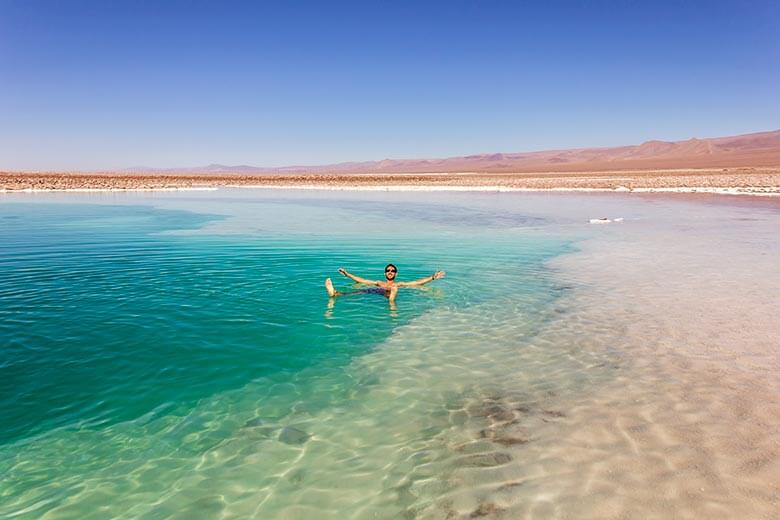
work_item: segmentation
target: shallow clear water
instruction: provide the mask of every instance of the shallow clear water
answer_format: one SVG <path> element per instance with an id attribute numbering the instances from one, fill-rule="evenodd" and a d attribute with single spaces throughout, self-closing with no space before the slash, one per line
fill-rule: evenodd
<path id="1" fill-rule="evenodd" d="M 190 458 L 203 456 L 230 437 L 254 433 L 261 421 L 271 437 L 280 437 L 275 427 L 349 404 L 366 383 L 344 370 L 356 359 L 373 351 L 395 332 L 429 312 L 467 308 L 504 298 L 537 314 L 550 300 L 550 281 L 541 276 L 543 261 L 567 249 L 569 241 L 529 230 L 529 225 L 543 222 L 518 215 L 515 221 L 498 222 L 495 237 L 481 234 L 492 214 L 410 205 L 400 219 L 397 204 L 334 203 L 326 199 L 297 203 L 273 198 L 254 205 L 251 219 L 258 223 L 274 222 L 271 230 L 233 229 L 231 233 L 182 233 L 225 218 L 218 215 L 156 209 L 145 205 L 8 203 L 2 205 L 4 255 L 0 267 L 4 348 L 2 403 L 4 452 L 18 455 L 4 490 L 20 496 L 52 493 L 34 476 L 44 464 L 46 482 L 57 482 L 57 492 L 45 500 L 45 510 L 83 492 L 62 484 L 73 478 L 79 489 L 92 468 L 101 472 L 120 442 L 128 460 L 112 478 L 127 476 L 128 466 L 143 467 L 161 456 L 148 453 L 151 445 L 163 441 L 172 448 L 166 457 L 185 450 Z M 368 277 L 379 277 L 388 260 L 400 265 L 402 280 L 422 277 L 441 267 L 450 271 L 446 282 L 403 292 L 393 310 L 381 295 L 356 295 L 329 302 L 322 281 L 329 274 L 343 291 L 350 288 L 335 271 L 340 265 Z M 294 225 L 316 219 L 325 210 L 330 218 L 351 223 L 318 234 L 304 233 Z M 37 449 L 55 450 L 58 457 L 76 456 L 78 460 L 50 467 L 53 454 L 35 455 Z M 138 500 L 131 494 L 122 494 L 130 504 Z M 304 430 L 316 439 L 317 426 Z M 191 459 L 178 462 L 191 471 Z M 237 409 L 230 403 L 237 398 L 243 403 Z"/>
<path id="2" fill-rule="evenodd" d="M 739 237 L 752 230 L 752 241 L 727 247 L 751 261 L 754 271 L 734 284 L 745 289 L 757 275 L 773 275 L 773 262 L 753 262 L 777 251 L 770 231 L 778 219 L 774 208 L 666 200 L 503 194 L 346 194 L 227 190 L 206 193 L 9 196 L 0 201 L 0 335 L 4 351 L 0 371 L 0 516 L 63 518 L 147 517 L 370 518 L 528 515 L 541 518 L 591 510 L 595 518 L 631 513 L 649 517 L 664 507 L 624 491 L 625 482 L 609 480 L 634 458 L 657 472 L 652 463 L 666 458 L 669 425 L 678 428 L 689 416 L 654 421 L 660 436 L 643 448 L 623 423 L 653 408 L 636 404 L 637 396 L 680 390 L 666 381 L 686 381 L 688 395 L 707 380 L 678 371 L 679 356 L 661 367 L 643 359 L 664 359 L 649 332 L 663 322 L 646 309 L 671 295 L 664 304 L 690 308 L 683 297 L 698 285 L 657 294 L 661 277 L 648 266 L 630 275 L 646 299 L 642 313 L 630 312 L 639 295 L 617 281 L 628 266 L 609 263 L 645 248 L 675 261 L 683 278 L 690 269 L 699 272 L 725 244 L 702 242 L 694 255 L 678 257 L 668 240 L 690 225 L 704 236 Z M 367 294 L 328 300 L 322 283 L 328 275 L 342 291 L 351 287 L 335 270 L 342 266 L 368 278 L 380 278 L 386 262 L 399 266 L 399 279 L 414 279 L 444 268 L 448 276 L 420 290 L 402 290 L 395 309 L 382 296 Z M 725 412 L 699 405 L 697 427 L 716 434 Z M 598 228 L 583 223 L 603 209 L 628 217 L 625 226 Z M 702 513 L 722 488 L 701 486 L 700 500 L 677 504 Z M 703 343 L 692 331 L 671 323 L 664 337 L 679 336 L 676 346 Z M 665 480 L 694 481 L 683 469 L 671 469 Z M 765 287 L 737 306 L 748 306 L 774 289 Z M 687 371 L 699 354 L 693 347 L 684 357 Z M 776 358 L 760 344 L 749 354 Z M 574 474 L 588 473 L 587 490 Z M 594 501 L 611 504 L 603 516 Z M 685 440 L 670 445 L 694 450 Z M 627 261 L 638 267 L 645 255 Z M 766 385 L 775 383 L 773 367 Z"/>

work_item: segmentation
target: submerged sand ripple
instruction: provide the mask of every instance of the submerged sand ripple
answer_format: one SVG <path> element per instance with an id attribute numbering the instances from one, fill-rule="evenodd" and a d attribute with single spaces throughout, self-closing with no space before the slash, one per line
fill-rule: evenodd
<path id="1" fill-rule="evenodd" d="M 85 442 L 83 452 L 68 454 L 63 462 L 85 464 L 80 481 L 59 483 L 71 491 L 70 499 L 50 511 L 50 518 L 73 516 L 90 506 L 125 517 L 384 518 L 775 518 L 780 494 L 780 360 L 776 344 L 780 334 L 778 215 L 773 209 L 720 207 L 649 199 L 645 218 L 628 219 L 623 226 L 603 227 L 579 252 L 552 262 L 562 297 L 548 308 L 522 294 L 469 306 L 442 307 L 400 328 L 377 351 L 356 359 L 343 373 L 357 384 L 348 388 L 338 386 L 339 379 L 304 372 L 282 392 L 270 392 L 275 382 L 261 379 L 238 392 L 205 403 L 187 416 L 113 427 L 102 432 L 75 432 L 74 436 L 99 435 L 103 443 Z M 39 488 L 15 499 L 33 514 L 53 499 L 55 491 Z M 307 407 L 306 400 L 317 391 L 347 394 L 332 407 Z M 46 469 L 13 464 L 6 477 L 46 480 Z M 45 460 L 73 445 L 62 439 L 61 444 L 35 446 L 40 454 L 19 460 Z M 150 457 L 141 466 L 129 462 L 139 450 Z M 139 445 L 139 439 L 155 439 L 155 446 Z M 186 442 L 166 446 L 183 434 Z M 616 212 L 604 201 L 599 207 Z"/>

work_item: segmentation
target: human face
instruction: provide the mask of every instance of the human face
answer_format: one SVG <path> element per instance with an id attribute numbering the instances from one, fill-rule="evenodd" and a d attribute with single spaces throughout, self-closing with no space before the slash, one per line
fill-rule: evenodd
<path id="1" fill-rule="evenodd" d="M 391 281 L 395 279 L 397 271 L 395 267 L 391 266 L 389 266 L 385 268 L 385 276 L 388 281 Z"/>

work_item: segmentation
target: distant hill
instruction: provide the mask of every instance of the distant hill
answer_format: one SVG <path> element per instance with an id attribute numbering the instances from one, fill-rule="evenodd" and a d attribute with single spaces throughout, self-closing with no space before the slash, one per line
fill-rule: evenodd
<path id="1" fill-rule="evenodd" d="M 511 153 L 494 153 L 437 159 L 401 160 L 386 159 L 381 161 L 351 162 L 317 166 L 260 167 L 245 165 L 231 166 L 212 164 L 204 167 L 163 169 L 141 167 L 131 168 L 125 171 L 144 172 L 221 174 L 256 174 L 349 173 L 355 174 L 461 172 L 508 173 L 586 171 L 602 171 L 626 169 L 659 169 L 780 166 L 780 130 L 728 137 L 693 139 L 673 142 L 653 140 L 637 145 L 602 148 L 590 148 Z"/>

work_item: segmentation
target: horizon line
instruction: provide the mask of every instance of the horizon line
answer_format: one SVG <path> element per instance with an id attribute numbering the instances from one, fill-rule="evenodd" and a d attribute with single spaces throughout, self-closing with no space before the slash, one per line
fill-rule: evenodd
<path id="1" fill-rule="evenodd" d="M 762 134 L 780 133 L 780 128 L 769 130 L 762 130 L 740 134 L 703 137 L 694 136 L 677 140 L 649 139 L 639 143 L 606 145 L 566 148 L 549 148 L 533 150 L 515 151 L 497 151 L 463 155 L 455 155 L 443 157 L 386 158 L 378 159 L 356 160 L 346 160 L 328 163 L 300 164 L 288 164 L 277 166 L 270 166 L 246 164 L 229 164 L 214 162 L 208 164 L 196 166 L 182 166 L 160 167 L 140 165 L 117 168 L 62 168 L 34 169 L 30 168 L 16 169 L 11 169 L 0 167 L 0 172 L 21 173 L 60 172 L 78 173 L 123 172 L 140 172 L 195 171 L 215 167 L 235 169 L 243 168 L 269 170 L 268 172 L 288 170 L 322 169 L 347 165 L 372 164 L 388 161 L 444 161 L 448 160 L 477 158 L 492 155 L 553 153 L 558 152 L 572 152 L 590 150 L 606 150 L 641 146 L 645 144 L 654 142 L 675 144 L 698 140 L 702 141 L 746 137 Z"/>

